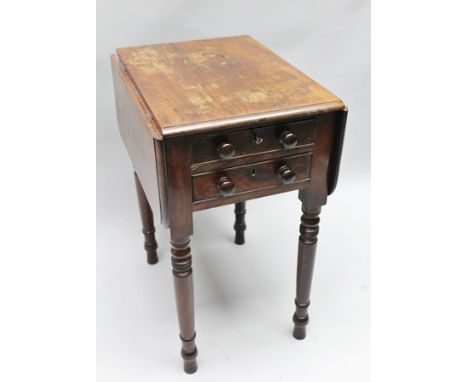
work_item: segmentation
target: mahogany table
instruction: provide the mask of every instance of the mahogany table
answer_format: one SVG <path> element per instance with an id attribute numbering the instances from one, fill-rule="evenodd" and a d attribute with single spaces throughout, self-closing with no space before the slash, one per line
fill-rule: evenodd
<path id="1" fill-rule="evenodd" d="M 296 190 L 302 203 L 297 269 L 297 280 L 293 336 L 298 339 L 305 339 L 311 283 L 319 226 L 319 212 L 336 186 L 346 121 L 347 109 L 341 100 L 248 35 L 223 38 L 122 48 L 111 58 L 119 129 L 133 164 L 148 263 L 154 264 L 158 261 L 154 222 L 155 218 L 170 229 L 173 274 L 185 372 L 190 373 L 197 371 L 191 253 L 189 243 L 193 232 L 192 213 L 196 211 L 228 204 L 235 204 L 235 243 L 244 244 L 246 200 Z"/>

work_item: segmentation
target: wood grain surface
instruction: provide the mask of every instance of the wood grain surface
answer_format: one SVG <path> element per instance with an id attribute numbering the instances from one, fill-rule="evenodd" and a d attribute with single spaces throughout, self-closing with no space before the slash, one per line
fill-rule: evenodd
<path id="1" fill-rule="evenodd" d="M 206 200 L 223 198 L 217 187 L 217 182 L 221 177 L 226 176 L 232 181 L 235 186 L 235 190 L 232 196 L 257 190 L 264 189 L 281 188 L 283 184 L 277 173 L 277 171 L 281 165 L 286 165 L 292 169 L 296 174 L 296 178 L 295 182 L 301 182 L 309 179 L 311 158 L 311 154 L 303 154 L 299 156 L 285 157 L 277 160 L 254 163 L 237 167 L 231 167 L 224 170 L 195 175 L 192 177 L 193 183 L 193 201 L 198 202 Z"/>
<path id="2" fill-rule="evenodd" d="M 126 76 L 118 62 L 113 55 L 112 60 L 112 68 L 117 116 L 118 125 L 120 133 L 145 194 L 157 222 L 164 221 L 164 217 L 162 213 L 165 209 L 161 202 L 164 202 L 165 188 L 165 180 L 162 174 L 157 172 L 157 166 L 156 159 L 158 155 L 161 163 L 162 153 L 157 153 L 158 146 L 155 146 L 153 138 L 148 127 L 148 121 L 144 116 L 143 110 L 140 103 L 136 97 L 130 81 Z"/>
<path id="3" fill-rule="evenodd" d="M 117 49 L 118 57 L 128 73 L 150 113 L 162 136 L 184 134 L 210 130 L 225 126 L 239 125 L 287 116 L 308 115 L 318 112 L 336 111 L 342 109 L 344 105 L 341 100 L 248 35 L 240 36 L 133 47 Z"/>

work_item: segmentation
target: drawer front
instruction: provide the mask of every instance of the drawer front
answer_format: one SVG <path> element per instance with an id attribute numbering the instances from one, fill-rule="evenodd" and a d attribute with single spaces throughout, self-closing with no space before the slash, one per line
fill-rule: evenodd
<path id="1" fill-rule="evenodd" d="M 312 153 L 288 157 L 275 160 L 254 163 L 237 167 L 233 167 L 223 170 L 199 174 L 192 176 L 193 201 L 196 202 L 213 199 L 223 198 L 262 189 L 281 187 L 282 186 L 306 181 L 310 179 L 310 168 Z"/>
<path id="2" fill-rule="evenodd" d="M 223 160 L 229 160 L 251 155 L 310 146 L 314 144 L 315 127 L 316 117 L 305 120 L 286 123 L 270 126 L 248 129 L 237 132 L 214 135 L 195 140 L 192 144 L 192 163 L 195 164 Z"/>

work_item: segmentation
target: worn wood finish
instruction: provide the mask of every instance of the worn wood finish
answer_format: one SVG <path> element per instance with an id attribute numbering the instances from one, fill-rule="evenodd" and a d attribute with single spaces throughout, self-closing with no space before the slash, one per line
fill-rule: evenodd
<path id="1" fill-rule="evenodd" d="M 235 204 L 235 220 L 234 229 L 236 233 L 235 236 L 235 243 L 239 245 L 241 245 L 245 243 L 245 234 L 246 226 L 245 222 L 246 208 L 246 202 L 244 201 L 245 202 L 240 202 Z"/>
<path id="2" fill-rule="evenodd" d="M 296 299 L 293 336 L 299 339 L 305 338 L 312 276 L 316 250 L 320 209 L 336 186 L 345 130 L 347 110 L 341 100 L 247 35 L 217 39 L 193 41 L 118 49 L 112 61 L 119 129 L 135 169 L 135 177 L 149 263 L 157 261 L 153 216 L 170 228 L 173 278 L 184 369 L 188 374 L 197 371 L 197 348 L 195 344 L 195 321 L 192 258 L 189 239 L 193 233 L 193 211 L 235 203 L 235 243 L 245 243 L 246 200 L 298 190 L 303 212 L 301 220 L 298 253 Z"/>
<path id="3" fill-rule="evenodd" d="M 342 101 L 335 101 L 333 102 L 314 104 L 306 106 L 288 109 L 274 111 L 266 115 L 262 113 L 232 117 L 218 120 L 211 120 L 194 124 L 173 126 L 165 130 L 166 136 L 175 136 L 197 134 L 205 134 L 229 130 L 236 128 L 240 129 L 259 125 L 265 122 L 272 123 L 280 122 L 285 120 L 302 118 L 310 116 L 314 116 L 341 110 L 344 107 Z"/>
<path id="4" fill-rule="evenodd" d="M 155 264 L 158 262 L 157 249 L 157 242 L 155 236 L 155 231 L 153 215 L 151 208 L 137 174 L 135 171 L 134 175 L 137 193 L 141 219 L 143 227 L 142 231 L 145 238 L 144 247 L 146 251 L 147 255 L 147 262 L 150 264 Z"/>
<path id="5" fill-rule="evenodd" d="M 311 154 L 305 154 L 298 156 L 286 157 L 277 160 L 254 163 L 247 165 L 236 167 L 232 167 L 225 170 L 193 175 L 193 201 L 197 202 L 226 197 L 219 189 L 218 181 L 223 177 L 229 178 L 235 186 L 235 188 L 230 196 L 262 189 L 272 189 L 292 182 L 285 182 L 278 172 L 281 166 L 286 166 L 296 173 L 293 182 L 307 181 L 309 177 L 311 158 Z"/>
<path id="6" fill-rule="evenodd" d="M 215 39 L 182 42 L 117 49 L 118 56 L 134 81 L 162 135 L 195 133 L 200 130 L 206 131 L 206 121 L 222 121 L 245 116 L 255 115 L 257 120 L 267 120 L 288 109 L 299 109 L 303 115 L 307 115 L 308 109 L 316 105 L 322 105 L 322 111 L 331 111 L 343 109 L 344 105 L 337 97 L 249 36 L 238 36 Z"/>

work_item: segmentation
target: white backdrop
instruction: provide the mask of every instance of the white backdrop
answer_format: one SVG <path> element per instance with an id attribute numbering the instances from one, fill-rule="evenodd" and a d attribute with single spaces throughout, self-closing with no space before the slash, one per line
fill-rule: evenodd
<path id="1" fill-rule="evenodd" d="M 294 300 L 296 253 L 300 208 L 296 192 L 247 202 L 246 245 L 238 247 L 233 242 L 233 205 L 199 212 L 194 215 L 194 235 L 192 239 L 199 371 L 190 378 L 206 381 L 222 378 L 227 381 L 251 380 L 288 381 L 316 380 L 321 381 L 369 381 L 369 265 L 370 45 L 370 5 L 368 1 L 339 0 L 322 2 L 294 1 L 191 1 L 99 0 L 97 6 L 97 346 L 98 381 L 175 381 L 183 377 L 174 300 L 167 230 L 157 226 L 160 262 L 154 266 L 146 265 L 131 164 L 117 130 L 109 57 L 117 47 L 242 34 L 250 34 L 344 100 L 350 109 L 338 187 L 323 209 L 312 292 L 308 336 L 304 341 L 294 340 L 291 335 Z"/>

